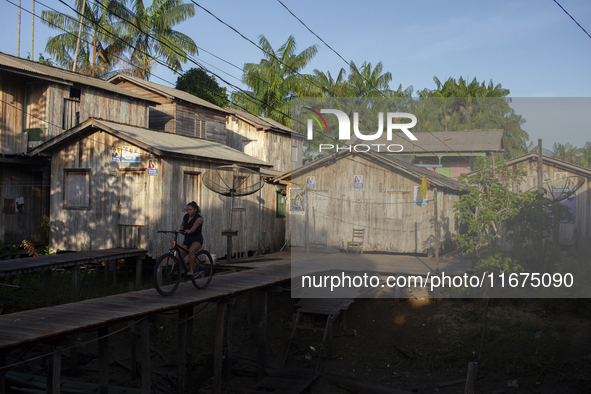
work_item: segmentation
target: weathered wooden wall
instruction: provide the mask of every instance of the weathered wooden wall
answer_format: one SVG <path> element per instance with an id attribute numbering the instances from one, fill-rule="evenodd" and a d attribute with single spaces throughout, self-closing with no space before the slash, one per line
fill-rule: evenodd
<path id="1" fill-rule="evenodd" d="M 24 107 L 24 85 L 23 78 L 4 71 L 0 71 L 0 154 L 18 154 L 22 152 L 24 119 L 23 115 Z"/>
<path id="2" fill-rule="evenodd" d="M 226 120 L 224 115 L 208 110 L 196 107 L 198 106 L 178 104 L 177 102 L 176 109 L 176 134 L 179 134 L 191 137 L 199 137 L 196 133 L 196 127 L 199 131 L 199 122 L 206 122 L 206 135 L 205 139 L 225 144 L 226 140 L 225 124 Z"/>
<path id="3" fill-rule="evenodd" d="M 576 192 L 576 202 L 575 223 L 561 223 L 559 239 L 561 244 L 569 245 L 578 242 L 581 244 L 591 237 L 591 187 L 589 184 L 591 181 L 591 177 L 582 175 L 566 168 L 560 168 L 549 162 L 543 162 L 543 177 L 544 181 L 555 178 L 557 172 L 567 173 L 567 176 L 574 176 L 586 178 L 585 184 Z M 519 184 L 513 185 L 513 190 L 520 192 L 531 190 L 535 190 L 538 185 L 538 168 L 537 161 L 528 161 L 522 164 L 527 172 L 524 182 Z M 516 169 L 520 164 L 511 166 Z"/>
<path id="4" fill-rule="evenodd" d="M 285 172 L 301 167 L 302 163 L 303 145 L 303 140 L 298 138 L 293 138 L 287 134 L 281 132 L 257 130 L 255 126 L 234 116 L 228 116 L 226 122 L 226 127 L 227 131 L 225 144 L 243 152 L 249 155 L 260 159 L 272 164 L 274 170 Z"/>
<path id="5" fill-rule="evenodd" d="M 17 164 L 0 163 L 0 181 L 2 185 L 0 189 L 0 214 L 2 218 L 0 222 L 0 227 L 3 228 L 4 234 L 0 234 L 0 239 L 7 245 L 15 244 L 20 245 L 23 240 L 28 240 L 32 242 L 42 242 L 41 238 L 37 231 L 41 225 L 44 215 L 48 215 L 46 200 L 48 198 L 49 186 L 44 184 L 44 176 L 42 167 L 30 168 Z M 23 196 L 25 206 L 23 212 L 16 212 L 8 214 L 2 212 L 6 200 L 11 201 Z"/>
<path id="6" fill-rule="evenodd" d="M 289 215 L 288 229 L 292 245 L 301 246 L 305 245 L 306 220 L 309 244 L 322 245 L 332 248 L 344 249 L 348 241 L 352 240 L 353 228 L 365 228 L 364 251 L 375 251 L 405 253 L 427 253 L 434 247 L 434 216 L 433 189 L 429 188 L 427 205 L 421 206 L 413 204 L 414 187 L 420 185 L 420 180 L 394 169 L 385 168 L 358 155 L 354 155 L 342 159 L 331 165 L 314 170 L 302 176 L 292 179 L 293 183 L 305 184 L 307 176 L 315 176 L 315 190 L 306 190 L 308 207 L 306 215 Z M 440 238 L 443 249 L 450 249 L 452 245 L 452 236 L 460 231 L 453 215 L 453 205 L 459 198 L 458 193 L 439 188 L 439 196 L 438 203 L 441 229 Z M 357 190 L 353 187 L 355 175 L 363 175 L 363 188 Z"/>
<path id="7" fill-rule="evenodd" d="M 95 88 L 84 86 L 82 88 L 80 102 L 80 124 L 90 117 L 93 117 L 118 122 L 141 127 L 149 127 L 148 108 L 147 103 L 144 101 L 118 95 Z"/>
<path id="8" fill-rule="evenodd" d="M 230 200 L 202 187 L 201 176 L 213 165 L 209 162 L 171 158 L 159 158 L 158 176 L 148 176 L 148 160 L 158 158 L 142 150 L 140 154 L 141 163 L 111 163 L 111 147 L 130 145 L 106 133 L 95 133 L 54 153 L 52 160 L 51 233 L 52 248 L 63 250 L 88 250 L 123 246 L 147 248 L 151 256 L 157 257 L 171 246 L 168 237 L 157 233 L 158 230 L 176 230 L 180 227 L 187 202 L 195 201 L 199 204 L 205 221 L 203 229 L 205 248 L 221 257 L 226 255 L 226 241 L 220 233 L 229 225 Z M 240 232 L 234 243 L 234 252 L 254 251 L 258 249 L 259 193 L 235 200 L 234 228 Z M 88 169 L 90 176 L 90 207 L 82 209 L 64 209 L 64 169 Z M 262 192 L 262 202 L 264 245 L 270 250 L 277 250 L 285 237 L 285 219 L 275 220 L 275 186 L 265 185 Z"/>

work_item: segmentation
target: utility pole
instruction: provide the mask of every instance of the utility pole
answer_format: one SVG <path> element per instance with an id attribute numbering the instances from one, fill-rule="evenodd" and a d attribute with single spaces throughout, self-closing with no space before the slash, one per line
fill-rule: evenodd
<path id="1" fill-rule="evenodd" d="M 35 5 L 35 0 L 33 0 L 32 3 L 32 24 L 31 41 L 31 45 L 30 60 L 34 61 L 34 31 Z"/>
<path id="2" fill-rule="evenodd" d="M 21 0 L 19 0 L 18 7 L 18 14 L 17 41 L 17 49 L 16 56 L 19 57 L 20 57 L 20 40 L 21 20 Z"/>
<path id="3" fill-rule="evenodd" d="M 79 28 L 76 46 L 74 60 L 72 68 L 72 71 L 75 72 L 76 70 L 77 59 L 81 34 L 82 25 L 84 13 L 85 11 L 85 1 L 87 0 L 83 0 L 82 12 L 81 13 L 80 19 Z"/>
<path id="4" fill-rule="evenodd" d="M 542 147 L 542 139 L 538 139 L 538 166 L 537 170 L 538 174 L 538 188 L 542 189 L 543 183 L 543 168 Z"/>

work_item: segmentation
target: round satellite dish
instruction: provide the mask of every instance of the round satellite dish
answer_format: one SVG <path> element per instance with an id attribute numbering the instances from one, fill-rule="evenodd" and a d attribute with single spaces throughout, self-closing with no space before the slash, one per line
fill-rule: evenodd
<path id="1" fill-rule="evenodd" d="M 212 191 L 221 195 L 234 197 L 235 196 L 244 196 L 252 194 L 261 189 L 264 184 L 260 174 L 250 169 L 234 165 L 214 167 L 203 174 L 202 181 L 205 186 Z"/>

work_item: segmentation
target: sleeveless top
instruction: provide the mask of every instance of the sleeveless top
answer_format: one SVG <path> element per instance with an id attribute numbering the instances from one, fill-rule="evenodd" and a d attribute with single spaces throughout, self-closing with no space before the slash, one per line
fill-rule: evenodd
<path id="1" fill-rule="evenodd" d="M 193 233 L 185 235 L 185 244 L 196 242 L 203 244 L 202 229 L 202 225 L 200 225 Z M 198 213 L 189 221 L 189 215 L 186 213 L 183 219 L 182 225 L 185 230 L 190 230 L 193 226 L 198 218 L 203 217 Z"/>

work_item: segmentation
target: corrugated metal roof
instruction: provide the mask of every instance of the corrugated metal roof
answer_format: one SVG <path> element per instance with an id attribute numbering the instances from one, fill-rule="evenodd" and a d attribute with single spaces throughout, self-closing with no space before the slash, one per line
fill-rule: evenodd
<path id="1" fill-rule="evenodd" d="M 393 133 L 391 142 L 387 140 L 386 132 L 382 133 L 382 137 L 374 141 L 364 141 L 355 137 L 346 143 L 349 144 L 401 144 L 404 148 L 403 153 L 408 153 L 421 154 L 433 152 L 438 153 L 444 153 L 485 152 L 498 152 L 504 150 L 503 134 L 503 130 L 492 129 L 492 130 L 443 131 L 423 132 L 412 132 L 418 141 L 412 141 L 402 132 L 397 132 Z"/>
<path id="2" fill-rule="evenodd" d="M 155 154 L 164 156 L 171 155 L 179 155 L 198 158 L 235 163 L 258 167 L 272 167 L 272 165 L 225 145 L 215 142 L 162 132 L 125 124 L 91 118 L 80 125 L 48 141 L 31 151 L 31 155 L 35 155 L 47 150 L 51 151 L 67 140 L 88 129 L 99 129 L 113 134 L 134 144 L 145 145 L 140 147 L 144 149 L 152 148 Z"/>
<path id="3" fill-rule="evenodd" d="M 270 118 L 256 115 L 246 112 L 231 108 L 225 108 L 234 114 L 239 117 L 252 124 L 257 125 L 265 129 L 273 129 L 277 131 L 284 132 L 297 137 L 305 138 L 306 137 L 296 132 L 284 125 Z"/>
<path id="4" fill-rule="evenodd" d="M 73 72 L 56 67 L 16 57 L 0 52 L 0 66 L 11 69 L 23 71 L 29 74 L 34 74 L 40 78 L 44 79 L 75 83 L 90 86 L 121 95 L 152 102 L 153 100 L 127 90 L 100 79 Z"/>
<path id="5" fill-rule="evenodd" d="M 416 177 L 420 181 L 424 175 L 428 182 L 439 187 L 445 187 L 453 190 L 460 191 L 462 184 L 452 179 L 444 176 L 422 167 L 419 167 L 412 164 L 406 163 L 393 157 L 390 157 L 367 152 L 351 153 L 347 151 L 340 151 L 342 152 L 332 154 L 320 159 L 307 164 L 291 172 L 282 175 L 275 178 L 276 181 L 285 180 L 300 176 L 319 167 L 332 164 L 337 160 L 354 155 L 361 155 L 368 156 L 376 160 L 380 161 L 385 165 L 397 168 L 404 172 Z"/>
<path id="6" fill-rule="evenodd" d="M 113 83 L 119 79 L 123 79 L 144 87 L 148 89 L 157 91 L 166 96 L 178 99 L 207 108 L 228 114 L 228 111 L 212 103 L 184 91 L 169 87 L 149 81 L 144 80 L 139 78 L 123 74 L 117 74 L 107 81 Z"/>
<path id="7" fill-rule="evenodd" d="M 586 175 L 591 177 L 591 169 L 583 167 L 557 159 L 544 155 L 543 156 L 543 163 L 549 163 L 554 165 L 563 167 Z M 537 160 L 537 153 L 529 153 L 510 160 L 505 162 L 504 164 L 509 165 L 518 164 L 525 161 L 530 160 Z"/>

